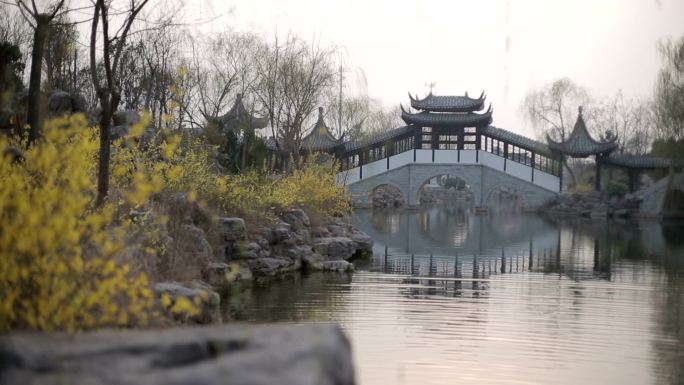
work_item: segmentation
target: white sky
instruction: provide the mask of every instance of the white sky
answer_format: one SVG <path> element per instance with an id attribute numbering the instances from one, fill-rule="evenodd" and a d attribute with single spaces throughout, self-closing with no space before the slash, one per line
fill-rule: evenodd
<path id="1" fill-rule="evenodd" d="M 655 45 L 659 39 L 669 36 L 677 37 L 684 34 L 684 0 L 436 0 L 414 1 L 382 0 L 238 0 L 232 1 L 206 0 L 189 5 L 189 14 L 197 14 L 201 18 L 233 12 L 201 27 L 207 32 L 232 28 L 268 33 L 293 31 L 307 38 L 316 38 L 343 46 L 349 54 L 349 61 L 366 72 L 369 96 L 381 99 L 387 105 L 408 102 L 407 91 L 424 95 L 427 91 L 426 83 L 435 82 L 435 94 L 462 94 L 467 90 L 472 97 L 485 91 L 494 108 L 494 125 L 531 136 L 534 131 L 524 121 L 519 111 L 520 102 L 530 88 L 566 75 L 598 95 L 611 95 L 621 89 L 629 97 L 651 97 L 660 61 Z"/>

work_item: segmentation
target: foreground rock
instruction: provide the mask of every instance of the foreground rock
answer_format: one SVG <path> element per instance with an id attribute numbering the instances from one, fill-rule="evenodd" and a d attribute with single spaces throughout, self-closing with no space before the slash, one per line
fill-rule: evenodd
<path id="1" fill-rule="evenodd" d="M 105 331 L 76 335 L 60 334 L 16 333 L 0 337 L 0 384 L 80 384 L 132 384 L 163 385 L 187 384 L 202 385 L 218 384 L 249 385 L 273 384 L 290 385 L 351 385 L 355 383 L 349 342 L 339 328 L 333 325 L 290 325 L 262 326 L 230 325 L 221 326 L 169 329 L 161 331 Z"/>

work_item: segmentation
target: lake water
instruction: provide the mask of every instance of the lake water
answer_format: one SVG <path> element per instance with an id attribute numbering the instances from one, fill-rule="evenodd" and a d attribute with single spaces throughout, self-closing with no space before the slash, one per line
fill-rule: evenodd
<path id="1" fill-rule="evenodd" d="M 435 207 L 413 212 L 387 212 L 357 211 L 353 222 L 376 240 L 372 260 L 355 262 L 358 271 L 350 275 L 322 274 L 300 275 L 236 290 L 227 300 L 226 311 L 231 319 L 255 322 L 333 322 L 340 323 L 352 341 L 358 384 L 684 384 L 684 226 L 680 224 L 638 223 L 555 223 L 534 215 L 516 214 L 476 214 L 460 208 Z"/>

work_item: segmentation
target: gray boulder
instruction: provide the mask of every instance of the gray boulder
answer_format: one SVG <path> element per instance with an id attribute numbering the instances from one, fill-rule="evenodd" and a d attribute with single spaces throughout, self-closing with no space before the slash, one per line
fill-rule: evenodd
<path id="1" fill-rule="evenodd" d="M 194 303 L 200 303 L 200 313 L 196 315 L 184 314 L 168 314 L 179 321 L 205 324 L 221 322 L 220 303 L 220 296 L 208 286 L 200 281 L 195 281 L 188 287 L 176 282 L 164 282 L 153 284 L 153 291 L 159 299 L 164 295 L 168 295 L 171 300 L 171 302 L 165 310 L 170 309 L 176 302 L 179 298 L 183 297 Z"/>
<path id="2" fill-rule="evenodd" d="M 372 237 L 361 231 L 354 228 L 349 234 L 349 238 L 354 242 L 354 246 L 356 250 L 356 253 L 367 254 L 372 254 L 374 241 L 373 241 Z"/>
<path id="3" fill-rule="evenodd" d="M 244 385 L 354 385 L 355 378 L 349 341 L 338 326 L 329 324 L 287 325 L 234 325 L 175 328 L 163 330 L 129 330 L 121 331 L 107 330 L 91 333 L 68 334 L 64 333 L 13 333 L 0 336 L 0 384 L 40 385 L 45 384 L 117 385 L 131 384 L 166 385 L 194 384 L 199 385 L 221 384 Z"/>
<path id="4" fill-rule="evenodd" d="M 348 261 L 342 260 L 328 260 L 328 258 L 317 253 L 308 253 L 302 257 L 302 262 L 306 270 L 340 272 L 349 272 L 354 271 L 354 265 Z"/>
<path id="5" fill-rule="evenodd" d="M 268 257 L 264 258 L 260 258 L 248 261 L 247 262 L 248 266 L 255 276 L 273 276 L 277 274 L 294 270 L 296 267 L 294 262 L 292 259 L 279 257 Z"/>
<path id="6" fill-rule="evenodd" d="M 52 91 L 48 99 L 47 104 L 48 116 L 58 116 L 64 114 L 70 114 L 72 111 L 72 102 L 70 94 L 61 90 L 57 89 Z"/>
<path id="7" fill-rule="evenodd" d="M 321 255 L 329 257 L 332 260 L 346 260 L 352 257 L 355 253 L 355 243 L 350 238 L 344 237 L 328 237 L 326 238 L 318 238 L 313 241 L 313 250 Z"/>
<path id="8" fill-rule="evenodd" d="M 202 279 L 214 288 L 221 289 L 225 289 L 235 282 L 248 280 L 252 279 L 252 273 L 245 263 L 236 263 L 228 264 L 220 262 L 209 262 L 202 270 Z"/>
<path id="9" fill-rule="evenodd" d="M 211 260 L 213 253 L 212 248 L 207 240 L 203 230 L 193 225 L 186 224 L 181 225 L 180 234 L 177 236 L 183 241 L 179 243 L 179 251 L 187 258 L 191 258 L 196 261 L 207 262 Z"/>
<path id="10" fill-rule="evenodd" d="M 246 235 L 246 227 L 244 219 L 240 218 L 230 217 L 222 217 L 218 219 L 218 223 L 222 234 L 222 238 L 226 241 L 237 241 L 244 240 Z"/>
<path id="11" fill-rule="evenodd" d="M 293 231 L 297 231 L 301 229 L 308 229 L 310 226 L 310 220 L 307 214 L 303 210 L 299 209 L 293 209 L 285 211 L 281 214 L 281 218 L 283 222 L 290 224 Z"/>

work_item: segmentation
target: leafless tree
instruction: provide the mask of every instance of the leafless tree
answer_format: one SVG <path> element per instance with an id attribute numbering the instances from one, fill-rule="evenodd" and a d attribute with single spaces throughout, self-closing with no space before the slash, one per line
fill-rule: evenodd
<path id="1" fill-rule="evenodd" d="M 258 48 L 261 42 L 257 35 L 227 31 L 212 37 L 204 38 L 205 44 L 193 39 L 191 46 L 192 50 L 192 56 L 189 61 L 189 78 L 193 80 L 189 86 L 189 91 L 191 95 L 190 102 L 188 106 L 187 117 L 192 126 L 201 126 L 210 120 L 218 117 L 230 107 L 237 94 L 243 95 L 243 101 L 251 107 L 254 105 L 249 94 L 257 80 L 257 73 L 253 67 Z"/>
<path id="2" fill-rule="evenodd" d="M 31 0 L 29 4 L 26 0 L 16 0 L 16 5 L 19 9 L 23 17 L 34 30 L 29 83 L 27 114 L 27 122 L 30 127 L 28 140 L 30 144 L 38 138 L 42 122 L 42 116 L 40 108 L 40 96 L 42 72 L 42 68 L 45 44 L 48 37 L 50 25 L 54 19 L 63 13 L 65 6 L 65 0 L 58 0 L 49 2 L 40 10 L 35 0 Z"/>
<path id="3" fill-rule="evenodd" d="M 625 154 L 644 154 L 649 152 L 655 128 L 655 110 L 652 102 L 644 99 L 626 99 L 622 92 L 618 92 L 615 97 L 598 105 L 595 117 L 595 126 L 599 131 L 599 138 L 605 140 L 611 139 L 615 137 L 618 145 L 617 152 Z"/>
<path id="4" fill-rule="evenodd" d="M 297 160 L 302 138 L 305 133 L 304 124 L 317 107 L 323 104 L 325 92 L 335 85 L 335 69 L 333 63 L 334 49 L 322 47 L 315 42 L 308 42 L 291 35 L 281 42 L 277 37 L 273 43 L 261 45 L 255 65 L 259 79 L 253 88 L 254 93 L 265 111 L 269 116 L 272 133 L 280 148 L 292 153 Z"/>
<path id="5" fill-rule="evenodd" d="M 371 110 L 368 118 L 364 126 L 364 133 L 367 135 L 371 135 L 387 131 L 399 127 L 404 126 L 405 122 L 401 118 L 401 111 L 399 106 L 397 105 L 391 108 L 387 108 L 379 101 L 375 101 L 371 103 Z"/>
<path id="6" fill-rule="evenodd" d="M 660 131 L 660 136 L 664 138 L 672 138 L 678 140 L 684 138 L 684 35 L 677 40 L 667 39 L 660 43 L 659 48 L 663 60 L 663 64 L 659 74 L 656 86 L 655 101 L 658 123 Z"/>
<path id="7" fill-rule="evenodd" d="M 344 137 L 348 139 L 356 138 L 360 135 L 363 128 L 371 113 L 371 100 L 366 96 L 355 96 L 342 99 L 341 104 L 338 99 L 338 95 L 331 94 L 328 98 L 326 111 L 328 124 L 337 138 Z"/>
<path id="8" fill-rule="evenodd" d="M 0 42 L 6 42 L 12 45 L 19 47 L 22 52 L 27 52 L 30 50 L 32 33 L 31 26 L 26 19 L 23 18 L 19 9 L 14 3 L 0 2 L 0 14 L 5 15 L 0 20 Z"/>
<path id="9" fill-rule="evenodd" d="M 548 135 L 552 139 L 558 141 L 565 140 L 572 130 L 576 119 L 578 106 L 587 106 L 593 103 L 587 90 L 567 78 L 562 78 L 529 91 L 520 107 L 525 117 L 537 131 L 537 135 L 543 139 Z M 585 115 L 585 120 L 591 120 L 591 116 Z M 587 107 L 588 112 L 592 111 Z"/>
<path id="10" fill-rule="evenodd" d="M 578 106 L 592 105 L 592 101 L 587 90 L 566 78 L 562 78 L 530 91 L 522 102 L 521 109 L 525 117 L 533 126 L 537 132 L 537 135 L 545 140 L 547 136 L 556 141 L 564 141 L 571 133 L 576 119 Z M 593 113 L 595 109 L 585 107 L 584 119 L 591 128 L 593 124 Z M 563 163 L 570 174 L 573 185 L 577 183 L 574 173 L 566 158 Z"/>
<path id="11" fill-rule="evenodd" d="M 136 18 L 149 0 L 131 0 L 125 6 L 123 14 L 119 16 L 122 20 L 118 28 L 110 30 L 110 23 L 114 20 L 109 11 L 113 8 L 111 2 L 106 0 L 94 0 L 94 11 L 91 28 L 90 45 L 90 57 L 91 75 L 101 110 L 99 125 L 100 135 L 100 146 L 98 164 L 98 183 L 97 204 L 101 205 L 107 197 L 109 186 L 110 140 L 110 132 L 113 114 L 117 109 L 121 100 L 120 79 L 120 62 L 125 45 Z M 98 36 L 101 40 L 102 60 L 105 74 L 104 79 L 100 79 L 97 69 Z M 101 33 L 97 32 L 101 23 Z"/>

